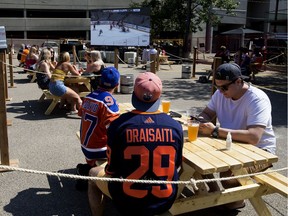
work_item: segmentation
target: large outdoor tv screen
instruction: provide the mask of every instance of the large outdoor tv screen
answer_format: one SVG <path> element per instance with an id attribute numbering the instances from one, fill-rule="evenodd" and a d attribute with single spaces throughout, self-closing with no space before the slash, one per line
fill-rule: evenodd
<path id="1" fill-rule="evenodd" d="M 91 11 L 91 45 L 123 46 L 145 46 L 149 45 L 150 41 L 150 12 L 149 8 L 129 8 L 124 9 L 99 9 Z"/>

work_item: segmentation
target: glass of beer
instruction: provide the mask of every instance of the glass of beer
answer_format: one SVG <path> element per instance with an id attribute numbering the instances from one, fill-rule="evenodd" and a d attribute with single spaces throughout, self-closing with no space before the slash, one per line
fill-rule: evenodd
<path id="1" fill-rule="evenodd" d="M 194 141 L 196 140 L 198 136 L 199 126 L 199 122 L 195 120 L 189 120 L 191 119 L 187 120 L 188 132 L 188 140 L 190 141 Z"/>
<path id="2" fill-rule="evenodd" d="M 170 109 L 170 104 L 172 103 L 168 100 L 162 100 L 162 109 L 164 113 L 169 113 Z"/>

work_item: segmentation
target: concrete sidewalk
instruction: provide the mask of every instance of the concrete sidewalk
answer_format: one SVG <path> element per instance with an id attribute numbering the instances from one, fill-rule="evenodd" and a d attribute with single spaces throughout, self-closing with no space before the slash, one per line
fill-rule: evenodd
<path id="1" fill-rule="evenodd" d="M 55 109 L 50 116 L 45 116 L 44 112 L 49 105 L 48 101 L 40 103 L 38 101 L 42 93 L 35 83 L 28 83 L 27 74 L 19 74 L 20 68 L 14 71 L 15 88 L 9 88 L 9 97 L 13 99 L 7 102 L 7 118 L 12 121 L 12 126 L 8 126 L 8 134 L 10 159 L 19 159 L 19 167 L 28 169 L 75 174 L 75 168 L 78 163 L 84 163 L 84 158 L 81 151 L 79 142 L 75 134 L 79 129 L 80 119 L 76 116 L 67 116 L 63 110 Z M 64 216 L 69 215 L 85 216 L 90 214 L 86 192 L 76 191 L 74 187 L 75 179 L 53 177 L 44 175 L 13 171 L 0 173 L 0 216 L 13 215 L 17 216 L 28 215 L 60 215 Z M 197 64 L 196 71 L 196 77 L 192 79 L 181 79 L 182 71 L 182 65 L 173 65 L 171 70 L 168 65 L 162 65 L 157 73 L 163 83 L 163 93 L 162 98 L 172 100 L 171 109 L 184 113 L 188 107 L 195 107 L 200 111 L 205 107 L 211 95 L 211 81 L 207 83 L 197 83 L 199 76 L 206 75 L 206 71 L 212 67 L 208 64 Z M 277 137 L 279 162 L 275 164 L 275 169 L 287 167 L 287 73 L 282 73 L 275 71 L 268 71 L 258 75 L 257 85 L 264 86 L 270 90 L 264 90 L 270 98 L 273 108 L 273 123 Z M 263 197 L 273 216 L 287 215 L 287 199 L 277 194 Z M 237 215 L 244 216 L 256 214 L 248 200 L 245 207 L 239 211 L 226 213 L 218 212 L 213 208 L 195 212 L 185 215 Z M 120 64 L 119 68 L 120 74 L 133 74 L 134 78 L 143 70 L 139 68 L 130 68 L 126 65 Z M 124 102 L 130 102 L 131 94 L 123 94 L 114 94 L 119 103 Z M 118 214 L 110 207 L 105 214 L 111 216 Z M 287 175 L 287 171 L 282 173 Z"/>

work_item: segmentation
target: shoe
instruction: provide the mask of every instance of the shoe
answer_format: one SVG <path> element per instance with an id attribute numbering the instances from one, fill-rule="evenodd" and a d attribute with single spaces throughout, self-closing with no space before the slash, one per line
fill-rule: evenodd
<path id="1" fill-rule="evenodd" d="M 77 115 L 78 114 L 78 110 L 75 110 L 71 111 L 68 113 L 66 114 L 69 115 Z"/>
<path id="2" fill-rule="evenodd" d="M 76 167 L 76 171 L 78 175 L 84 176 L 88 176 L 89 174 L 89 172 L 92 167 L 90 165 L 86 164 L 78 164 Z M 88 180 L 78 179 L 77 178 L 75 186 L 76 190 L 81 191 L 87 191 L 88 187 Z"/>
<path id="3" fill-rule="evenodd" d="M 81 191 L 87 191 L 88 189 L 88 180 L 78 179 L 76 181 L 75 188 L 76 190 Z"/>
<path id="4" fill-rule="evenodd" d="M 78 164 L 76 167 L 76 171 L 78 175 L 87 176 L 89 175 L 89 172 L 92 167 L 93 166 L 91 166 L 88 164 Z"/>

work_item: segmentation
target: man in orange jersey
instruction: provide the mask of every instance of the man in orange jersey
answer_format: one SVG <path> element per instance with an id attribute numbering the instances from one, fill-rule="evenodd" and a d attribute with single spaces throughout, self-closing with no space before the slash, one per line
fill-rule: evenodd
<path id="1" fill-rule="evenodd" d="M 107 154 L 108 162 L 106 167 L 95 167 L 90 170 L 90 176 L 107 177 L 129 179 L 150 180 L 177 181 L 179 178 L 178 172 L 182 162 L 183 134 L 182 126 L 176 121 L 166 114 L 158 110 L 160 103 L 160 98 L 162 90 L 162 83 L 158 76 L 150 72 L 140 73 L 135 81 L 134 90 L 132 97 L 132 103 L 135 109 L 130 112 L 123 114 L 118 118 L 112 122 L 107 132 L 108 137 L 107 150 Z M 160 214 L 169 210 L 176 198 L 178 189 L 178 184 L 161 184 L 157 183 L 153 184 L 142 183 L 95 181 L 89 181 L 88 188 L 88 194 L 92 215 L 102 215 L 103 211 L 102 198 L 103 194 L 111 198 L 121 215 L 143 215 L 147 216 Z"/>
<path id="2" fill-rule="evenodd" d="M 79 110 L 78 115 L 81 116 L 80 138 L 81 144 L 81 148 L 86 160 L 86 164 L 78 164 L 77 167 L 78 174 L 82 175 L 87 176 L 91 167 L 94 167 L 97 160 L 101 160 L 106 159 L 107 141 L 107 129 L 112 121 L 116 119 L 119 115 L 119 108 L 115 98 L 113 96 L 114 89 L 118 86 L 119 80 L 120 75 L 118 70 L 114 67 L 107 67 L 101 70 L 100 86 L 94 91 L 86 96 L 83 100 L 82 106 Z M 80 190 L 87 189 L 87 181 L 82 180 L 78 180 L 76 184 L 76 189 Z"/>

